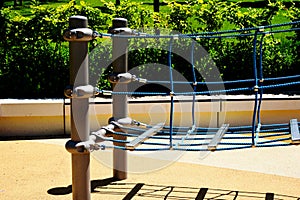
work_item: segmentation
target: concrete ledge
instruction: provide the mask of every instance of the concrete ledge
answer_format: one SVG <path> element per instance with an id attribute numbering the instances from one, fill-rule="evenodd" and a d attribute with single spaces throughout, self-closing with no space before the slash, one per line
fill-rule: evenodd
<path id="1" fill-rule="evenodd" d="M 31 100 L 25 100 L 5 99 L 0 101 L 0 136 L 36 136 L 57 135 L 61 135 L 65 134 L 65 108 L 63 99 Z"/>
<path id="2" fill-rule="evenodd" d="M 35 136 L 68 135 L 70 131 L 70 101 L 61 99 L 29 100 L 4 99 L 0 101 L 0 137 L 25 136 Z M 199 96 L 195 105 L 195 113 L 198 126 L 209 127 L 220 127 L 223 123 L 228 123 L 232 126 L 250 125 L 252 120 L 254 101 L 254 96 L 239 96 L 207 97 Z M 300 118 L 300 96 L 272 95 L 264 95 L 261 111 L 262 124 L 281 123 L 289 123 L 289 119 Z M 169 114 L 170 106 L 169 97 L 145 97 L 141 98 L 134 98 L 129 100 L 129 113 L 132 118 L 146 123 L 153 124 L 161 122 L 169 123 Z M 106 125 L 108 120 L 112 115 L 111 99 L 96 98 L 91 100 L 90 110 L 91 130 L 98 130 L 101 126 Z M 191 126 L 192 117 L 191 114 L 191 98 L 183 97 L 176 97 L 174 112 L 174 122 L 176 126 Z"/>

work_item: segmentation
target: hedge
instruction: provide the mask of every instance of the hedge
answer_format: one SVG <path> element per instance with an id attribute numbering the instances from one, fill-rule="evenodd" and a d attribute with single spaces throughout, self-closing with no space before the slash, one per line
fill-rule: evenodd
<path id="1" fill-rule="evenodd" d="M 144 9 L 139 2 L 121 1 L 121 6 L 116 6 L 112 3 L 104 3 L 105 10 L 91 7 L 82 2 L 77 6 L 74 1 L 56 8 L 51 8 L 44 6 L 32 6 L 32 16 L 23 16 L 8 7 L 0 10 L 0 98 L 62 98 L 64 89 L 69 81 L 68 43 L 62 39 L 63 31 L 68 28 L 68 18 L 73 15 L 82 15 L 88 17 L 90 28 L 99 32 L 107 32 L 113 17 L 123 17 L 128 19 L 129 27 L 143 31 L 154 27 L 158 29 L 165 28 L 183 33 L 189 33 L 213 31 L 219 31 L 228 25 L 236 29 L 271 24 L 273 19 L 284 12 L 286 17 L 293 22 L 300 19 L 299 9 L 294 5 L 287 8 L 281 1 L 270 1 L 267 7 L 263 9 L 242 9 L 239 3 L 229 3 L 219 0 L 190 0 L 185 4 L 181 4 L 171 1 L 166 1 L 169 11 L 168 13 L 157 13 Z M 246 79 L 252 72 L 252 37 L 240 39 L 219 39 L 203 40 L 199 42 L 211 55 L 220 70 L 223 80 Z M 300 32 L 290 34 L 266 37 L 264 41 L 264 73 L 270 77 L 299 74 Z M 145 48 L 131 52 L 129 57 L 130 67 L 138 66 L 152 62 L 165 64 L 167 53 L 156 49 L 149 49 Z M 91 52 L 97 46 L 101 46 L 97 50 L 106 63 L 110 63 L 111 55 L 111 46 L 101 38 L 91 42 L 90 47 Z M 184 74 L 187 63 L 174 55 L 174 67 Z M 109 82 L 104 79 L 92 84 L 98 84 L 100 88 L 106 89 L 110 87 Z M 91 71 L 91 76 L 96 76 L 101 72 L 94 67 Z M 106 74 L 110 73 L 108 68 Z"/>

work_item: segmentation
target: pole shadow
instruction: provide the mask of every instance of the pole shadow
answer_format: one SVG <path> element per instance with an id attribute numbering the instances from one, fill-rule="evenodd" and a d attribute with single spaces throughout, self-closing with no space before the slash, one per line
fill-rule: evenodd
<path id="1" fill-rule="evenodd" d="M 198 188 L 194 187 L 187 187 L 164 185 L 156 185 L 141 183 L 123 183 L 113 183 L 95 188 L 94 192 L 98 193 L 100 195 L 108 195 L 114 197 L 118 197 L 119 199 L 128 200 L 137 198 L 138 199 L 161 199 L 184 200 L 188 200 L 192 199 L 199 200 L 234 200 L 238 199 L 251 200 L 273 200 L 277 199 L 288 200 L 300 200 L 300 198 L 295 196 L 267 192 L 243 191 L 232 190 L 211 188 L 201 187 Z"/>
<path id="2" fill-rule="evenodd" d="M 232 190 L 201 187 L 197 188 L 197 187 L 169 186 L 171 185 L 158 185 L 142 183 L 131 183 L 117 182 L 121 180 L 111 177 L 113 178 L 109 178 L 98 180 L 91 180 L 91 192 L 101 195 L 105 195 L 113 197 L 118 197 L 119 199 L 128 200 L 136 198 L 143 199 L 161 199 L 184 200 L 188 200 L 192 199 L 199 200 L 232 200 L 240 199 L 249 200 L 273 200 L 277 199 L 288 200 L 300 200 L 300 197 L 293 196 L 284 194 L 280 194 L 267 192 L 243 191 Z M 72 185 L 64 187 L 57 187 L 49 189 L 47 193 L 51 195 L 67 195 L 72 193 Z"/>
<path id="3" fill-rule="evenodd" d="M 108 178 L 99 180 L 92 180 L 91 183 L 91 192 L 95 192 L 95 189 L 99 187 L 103 187 L 108 185 L 114 182 L 119 181 L 118 179 L 111 177 L 112 178 Z M 48 194 L 53 195 L 66 195 L 72 193 L 72 185 L 69 185 L 65 187 L 58 187 L 52 188 L 47 191 Z"/>

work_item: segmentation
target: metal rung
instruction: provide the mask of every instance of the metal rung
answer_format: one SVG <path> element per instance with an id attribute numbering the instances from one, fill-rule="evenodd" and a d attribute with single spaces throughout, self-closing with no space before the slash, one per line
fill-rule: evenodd
<path id="1" fill-rule="evenodd" d="M 223 124 L 219 129 L 212 139 L 208 146 L 208 150 L 212 151 L 216 150 L 216 148 L 219 143 L 223 137 L 224 135 L 227 131 L 229 127 L 229 124 Z"/>
<path id="2" fill-rule="evenodd" d="M 291 119 L 290 122 L 290 131 L 292 142 L 290 143 L 295 144 L 300 144 L 300 137 L 299 128 L 298 124 L 297 119 Z"/>
<path id="3" fill-rule="evenodd" d="M 164 124 L 165 123 L 159 123 L 157 124 L 148 130 L 143 133 L 126 145 L 126 148 L 129 150 L 133 150 L 144 141 L 150 137 L 154 135 L 160 130 L 163 128 Z"/>

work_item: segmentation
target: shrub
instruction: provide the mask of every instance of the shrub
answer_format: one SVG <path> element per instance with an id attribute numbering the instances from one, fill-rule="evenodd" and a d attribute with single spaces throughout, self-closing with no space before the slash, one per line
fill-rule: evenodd
<path id="1" fill-rule="evenodd" d="M 141 28 L 143 32 L 152 27 L 166 28 L 184 33 L 219 31 L 228 25 L 237 29 L 271 24 L 272 19 L 280 12 L 285 10 L 289 19 L 293 21 L 300 19 L 300 11 L 295 5 L 288 8 L 284 7 L 281 1 L 268 1 L 268 5 L 263 9 L 241 8 L 240 3 L 229 3 L 219 0 L 190 0 L 184 3 L 178 3 L 166 0 L 168 13 L 157 13 L 144 9 L 141 4 L 126 0 L 121 1 L 121 5 L 117 6 L 110 2 L 104 4 L 106 8 L 105 13 L 99 9 L 91 7 L 82 2 L 77 6 L 73 0 L 66 4 L 54 9 L 43 6 L 32 6 L 32 16 L 25 17 L 8 8 L 0 9 L 0 87 L 1 91 L 0 98 L 57 98 L 62 97 L 64 88 L 69 82 L 69 57 L 68 43 L 63 40 L 62 34 L 68 27 L 68 18 L 73 15 L 82 15 L 88 17 L 90 28 L 99 32 L 107 32 L 113 17 L 123 17 L 128 19 L 129 27 L 133 29 Z M 231 39 L 202 39 L 198 41 L 209 53 L 218 66 L 224 80 L 245 79 L 253 77 L 253 37 L 244 37 Z M 300 54 L 300 31 L 293 34 L 277 36 L 266 36 L 263 41 L 263 59 L 264 75 L 270 77 L 299 74 Z M 135 41 L 131 43 L 136 49 L 129 54 L 129 67 L 141 66 L 148 63 L 154 63 L 167 64 L 167 57 L 168 52 L 158 49 L 147 47 L 144 43 Z M 96 61 L 99 58 L 109 65 L 111 57 L 111 46 L 102 39 L 91 41 L 90 50 L 99 51 L 90 58 Z M 173 67 L 191 80 L 189 69 L 191 64 L 174 54 L 172 58 Z M 91 69 L 90 73 L 93 80 L 102 88 L 108 89 L 110 85 L 106 79 L 97 80 L 98 74 L 102 72 L 98 62 Z M 112 68 L 108 68 L 104 74 L 109 74 Z M 176 47 L 180 48 L 180 43 L 176 43 Z M 102 47 L 94 49 L 97 45 Z M 189 51 L 187 48 L 181 51 Z M 300 26 L 294 25 L 295 29 Z M 209 69 L 204 67 L 203 71 Z M 156 40 L 151 44 L 156 44 Z"/>

